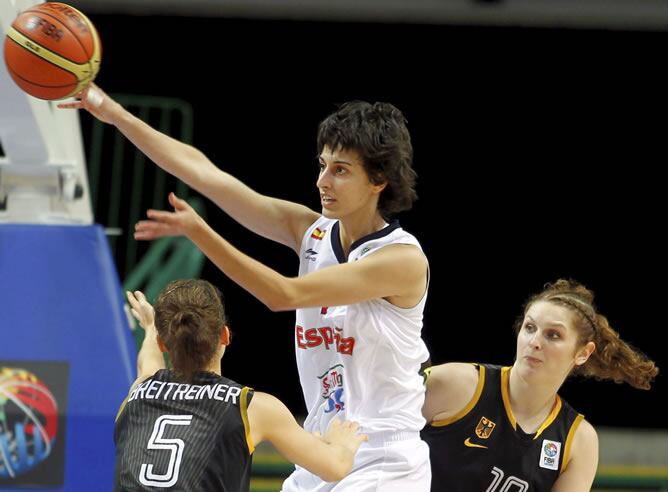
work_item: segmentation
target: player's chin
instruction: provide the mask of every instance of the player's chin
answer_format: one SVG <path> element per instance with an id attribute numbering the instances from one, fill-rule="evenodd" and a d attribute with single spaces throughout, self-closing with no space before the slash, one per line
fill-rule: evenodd
<path id="1" fill-rule="evenodd" d="M 334 211 L 328 208 L 324 207 L 322 207 L 322 211 L 321 212 L 322 216 L 329 219 L 339 219 L 340 215 Z"/>

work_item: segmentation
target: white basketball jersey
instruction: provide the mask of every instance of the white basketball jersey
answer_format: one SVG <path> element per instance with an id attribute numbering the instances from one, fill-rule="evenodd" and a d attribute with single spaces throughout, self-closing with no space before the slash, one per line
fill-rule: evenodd
<path id="1" fill-rule="evenodd" d="M 421 430 L 426 423 L 420 412 L 424 401 L 424 386 L 419 371 L 422 362 L 426 361 L 429 353 L 421 337 L 422 320 L 426 296 L 426 287 L 424 296 L 415 307 L 406 309 L 397 307 L 381 298 L 346 306 L 306 308 L 297 310 L 295 337 L 296 360 L 308 413 L 304 426 L 308 431 L 318 431 L 324 434 L 332 418 L 350 419 L 359 422 L 362 432 L 372 435 L 378 433 L 389 435 L 396 432 Z M 349 255 L 345 258 L 340 242 L 338 221 L 321 217 L 305 232 L 300 251 L 300 276 L 339 263 L 357 261 L 387 245 L 394 244 L 409 244 L 420 247 L 416 238 L 402 229 L 396 221 L 352 244 Z"/>

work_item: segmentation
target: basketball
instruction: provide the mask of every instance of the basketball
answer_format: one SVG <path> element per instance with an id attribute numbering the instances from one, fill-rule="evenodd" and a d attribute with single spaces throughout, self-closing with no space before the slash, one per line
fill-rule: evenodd
<path id="1" fill-rule="evenodd" d="M 48 2 L 33 6 L 20 13 L 9 28 L 4 43 L 4 58 L 9 73 L 16 84 L 25 92 L 35 97 L 46 100 L 56 100 L 65 98 L 77 93 L 94 80 L 99 70 L 101 58 L 101 43 L 95 27 L 87 17 L 75 8 L 63 3 Z"/>

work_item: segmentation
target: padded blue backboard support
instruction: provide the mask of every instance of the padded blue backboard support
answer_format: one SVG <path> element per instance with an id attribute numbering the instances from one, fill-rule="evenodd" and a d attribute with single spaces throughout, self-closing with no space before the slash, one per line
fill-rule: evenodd
<path id="1" fill-rule="evenodd" d="M 22 369 L 35 376 L 47 387 L 58 402 L 59 423 L 52 454 L 22 476 L 8 477 L 7 467 L 0 467 L 0 490 L 26 491 L 25 487 L 64 491 L 112 490 L 114 457 L 113 435 L 114 417 L 136 375 L 136 350 L 124 310 L 124 300 L 116 269 L 101 226 L 57 226 L 0 224 L 0 367 Z M 23 444 L 26 449 L 15 461 L 16 469 L 30 465 L 31 455 L 40 449 Z M 7 408 L 11 407 L 6 379 L 0 378 L 0 401 Z M 26 423 L 10 424 L 4 427 L 26 429 Z M 16 434 L 5 430 L 5 439 L 16 439 Z M 20 386 L 19 377 L 14 377 L 14 387 Z M 0 417 L 0 448 L 3 429 Z M 56 456 L 59 447 L 63 456 Z"/>

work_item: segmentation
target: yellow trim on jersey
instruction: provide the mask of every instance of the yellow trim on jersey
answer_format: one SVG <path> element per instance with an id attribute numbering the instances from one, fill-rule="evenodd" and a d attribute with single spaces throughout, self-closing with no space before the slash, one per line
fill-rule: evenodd
<path id="1" fill-rule="evenodd" d="M 128 400 L 129 394 L 127 395 L 123 401 L 117 413 L 114 421 L 116 422 L 120 416 L 124 409 L 126 405 Z"/>
<path id="2" fill-rule="evenodd" d="M 501 368 L 501 386 L 502 398 L 505 410 L 509 420 L 514 430 L 517 430 L 517 422 L 512 410 L 509 397 L 509 381 L 511 366 Z M 537 430 L 533 439 L 537 439 L 542 433 L 557 417 L 562 407 L 562 403 L 561 398 L 557 395 L 555 403 L 550 413 L 546 419 Z"/>
<path id="3" fill-rule="evenodd" d="M 560 474 L 564 472 L 567 466 L 570 459 L 570 453 L 573 440 L 576 431 L 582 421 L 584 417 L 582 414 L 578 414 L 571 427 L 568 433 L 565 444 L 564 450 L 564 454 L 560 471 Z"/>
<path id="4" fill-rule="evenodd" d="M 511 366 L 501 368 L 501 386 L 502 398 L 505 410 L 508 418 L 514 430 L 516 430 L 517 424 L 516 420 L 512 411 L 509 398 L 509 378 Z"/>
<path id="5" fill-rule="evenodd" d="M 115 421 L 117 421 L 125 407 L 128 401 L 128 399 L 133 390 L 137 388 L 140 385 L 147 381 L 156 374 L 147 376 L 141 381 L 137 378 L 130 388 L 127 395 L 121 405 L 119 409 L 115 418 Z"/>
<path id="6" fill-rule="evenodd" d="M 534 440 L 538 438 L 543 431 L 555 420 L 559 413 L 562 407 L 562 402 L 561 398 L 557 394 L 556 399 L 551 412 L 543 423 L 536 432 Z"/>
<path id="7" fill-rule="evenodd" d="M 468 414 L 475 406 L 479 400 L 485 383 L 485 367 L 479 364 L 479 380 L 474 394 L 472 398 L 464 408 L 454 415 L 442 420 L 434 421 L 429 425 L 436 427 L 446 426 L 459 420 Z"/>
<path id="8" fill-rule="evenodd" d="M 434 366 L 432 366 L 425 368 L 423 371 L 423 384 L 425 384 L 426 385 L 428 378 L 430 375 Z"/>
<path id="9" fill-rule="evenodd" d="M 249 451 L 249 454 L 253 454 L 255 449 L 251 438 L 250 431 L 250 427 L 247 412 L 247 401 L 248 391 L 251 389 L 248 387 L 244 387 L 241 392 L 241 397 L 240 411 L 245 431 L 245 436 Z"/>

